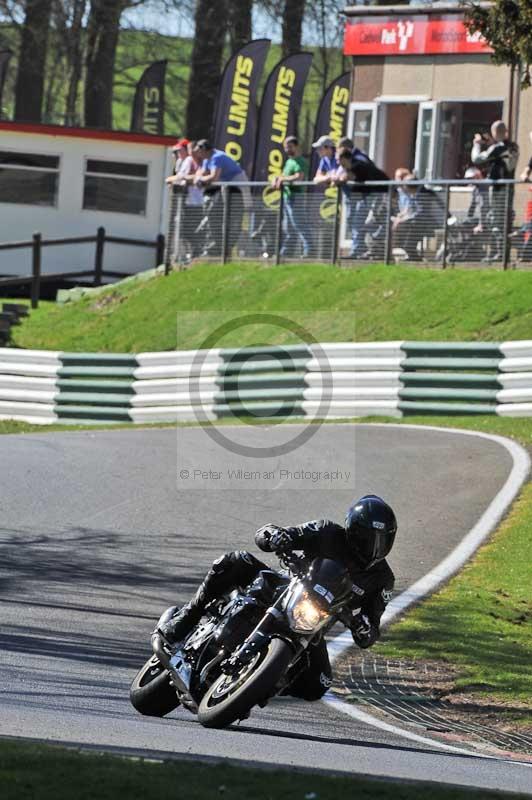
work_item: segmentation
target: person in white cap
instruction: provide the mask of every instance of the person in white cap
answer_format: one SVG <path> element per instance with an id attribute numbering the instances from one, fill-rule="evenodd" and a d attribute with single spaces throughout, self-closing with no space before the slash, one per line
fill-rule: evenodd
<path id="1" fill-rule="evenodd" d="M 338 163 L 336 159 L 335 152 L 336 144 L 334 140 L 328 136 L 322 135 L 312 145 L 313 149 L 317 149 L 320 159 L 319 165 L 313 180 L 314 184 L 330 184 L 333 176 L 336 172 L 338 168 Z"/>

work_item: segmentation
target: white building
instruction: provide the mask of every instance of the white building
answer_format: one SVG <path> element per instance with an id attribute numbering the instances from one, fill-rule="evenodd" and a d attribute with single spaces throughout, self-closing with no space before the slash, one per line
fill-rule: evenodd
<path id="1" fill-rule="evenodd" d="M 30 240 L 34 232 L 41 232 L 43 239 L 84 236 L 95 236 L 98 226 L 105 227 L 107 235 L 155 241 L 158 234 L 165 232 L 169 193 L 163 179 L 172 171 L 170 146 L 175 141 L 171 138 L 136 133 L 105 131 L 0 121 L 0 243 Z M 42 274 L 92 269 L 94 265 L 95 244 L 80 244 L 42 248 Z M 104 269 L 128 273 L 140 271 L 154 265 L 155 249 L 106 243 L 104 254 Z M 29 250 L 0 250 L 0 275 L 28 275 L 31 270 L 31 254 Z"/>

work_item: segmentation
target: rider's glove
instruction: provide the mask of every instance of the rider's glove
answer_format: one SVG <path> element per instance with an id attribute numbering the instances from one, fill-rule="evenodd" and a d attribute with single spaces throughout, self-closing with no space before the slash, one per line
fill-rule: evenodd
<path id="1" fill-rule="evenodd" d="M 358 646 L 363 649 L 367 648 L 374 644 L 379 637 L 378 628 L 372 624 L 366 615 L 358 612 L 353 618 L 350 627 L 353 639 Z"/>
<path id="2" fill-rule="evenodd" d="M 292 543 L 290 536 L 284 529 L 272 523 L 270 523 L 260 528 L 255 535 L 255 542 L 260 549 L 266 552 L 282 552 L 291 549 Z"/>

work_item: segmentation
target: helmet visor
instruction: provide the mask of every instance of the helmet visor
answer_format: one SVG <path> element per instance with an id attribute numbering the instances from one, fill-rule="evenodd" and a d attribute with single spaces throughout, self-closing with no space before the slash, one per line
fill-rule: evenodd
<path id="1" fill-rule="evenodd" d="M 367 530 L 359 532 L 353 542 L 358 553 L 367 568 L 385 558 L 392 549 L 395 537 L 395 531 L 390 531 Z"/>

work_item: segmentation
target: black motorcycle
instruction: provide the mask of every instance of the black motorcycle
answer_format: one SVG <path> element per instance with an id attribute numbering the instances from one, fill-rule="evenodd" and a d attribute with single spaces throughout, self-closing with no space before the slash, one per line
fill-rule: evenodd
<path id="1" fill-rule="evenodd" d="M 162 717 L 180 704 L 196 715 L 204 727 L 223 728 L 235 721 L 247 718 L 255 704 L 263 708 L 272 697 L 286 692 L 308 665 L 307 648 L 339 621 L 346 621 L 353 603 L 352 582 L 345 566 L 331 559 L 318 558 L 311 561 L 292 553 L 278 557 L 286 571 L 262 570 L 250 585 L 209 603 L 201 621 L 178 647 L 170 648 L 156 629 L 151 638 L 153 655 L 138 672 L 131 685 L 130 698 L 135 709 L 145 715 Z M 170 620 L 179 608 L 171 607 L 161 616 L 159 624 Z"/>

